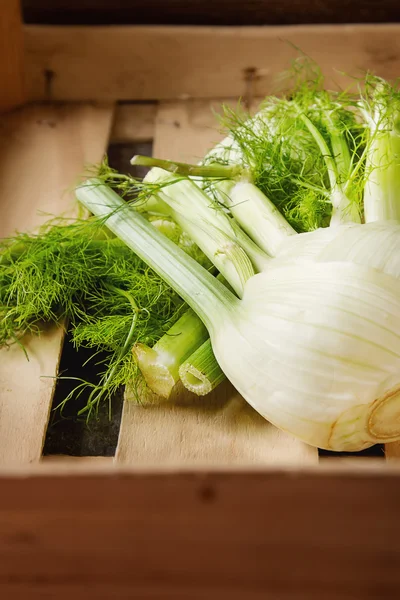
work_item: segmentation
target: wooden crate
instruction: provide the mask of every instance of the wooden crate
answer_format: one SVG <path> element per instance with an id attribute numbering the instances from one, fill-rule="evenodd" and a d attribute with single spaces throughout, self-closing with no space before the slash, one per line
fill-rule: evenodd
<path id="1" fill-rule="evenodd" d="M 0 590 L 2 598 L 108 598 L 217 599 L 330 600 L 393 599 L 398 596 L 400 547 L 400 491 L 399 444 L 388 444 L 379 458 L 322 458 L 316 450 L 277 430 L 255 413 L 227 383 L 205 400 L 172 406 L 144 408 L 125 400 L 115 458 L 41 457 L 64 338 L 63 328 L 51 327 L 39 338 L 26 341 L 31 359 L 28 363 L 19 348 L 0 352 Z M 223 101 L 235 103 L 240 96 L 251 106 L 270 90 L 275 76 L 288 66 L 296 45 L 317 60 L 329 77 L 341 82 L 340 69 L 353 74 L 368 68 L 389 79 L 400 75 L 400 24 L 275 27 L 104 27 L 22 26 L 18 1 L 5 2 L 0 17 L 0 235 L 36 227 L 50 214 L 73 211 L 74 202 L 68 190 L 88 164 L 99 162 L 111 142 L 129 144 L 152 140 L 154 155 L 194 162 L 219 139 L 213 112 Z"/>

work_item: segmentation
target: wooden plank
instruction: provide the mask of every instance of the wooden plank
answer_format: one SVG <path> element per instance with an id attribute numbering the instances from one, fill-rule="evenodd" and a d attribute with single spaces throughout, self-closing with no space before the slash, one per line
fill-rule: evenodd
<path id="1" fill-rule="evenodd" d="M 395 461 L 400 461 L 400 442 L 392 442 L 394 443 L 385 444 L 385 456 L 386 460 L 390 462 Z"/>
<path id="2" fill-rule="evenodd" d="M 114 122 L 112 129 L 110 143 L 116 143 L 142 142 L 152 140 L 154 136 L 154 130 L 157 107 L 155 102 L 150 104 L 124 104 L 116 106 Z"/>
<path id="3" fill-rule="evenodd" d="M 112 0 L 60 0 L 56 3 L 52 0 L 22 0 L 25 21 L 30 23 L 65 24 L 131 24 L 148 23 L 152 24 L 223 25 L 297 24 L 304 23 L 396 22 L 400 20 L 400 7 L 397 0 L 381 0 L 378 6 L 375 0 L 318 0 L 303 0 L 299 3 L 288 0 L 273 1 L 269 0 L 253 0 L 247 3 L 240 0 L 192 0 L 175 0 L 167 2 L 163 0 L 148 0 L 138 3 L 131 0 L 119 0 L 117 4 Z"/>
<path id="4" fill-rule="evenodd" d="M 21 231 L 34 229 L 52 214 L 73 214 L 74 199 L 67 191 L 77 180 L 88 164 L 100 161 L 105 151 L 112 121 L 112 106 L 78 106 L 71 107 L 33 106 L 16 112 L 0 121 L 0 207 L 1 211 L 0 236 L 10 235 L 17 228 Z M 63 329 L 50 327 L 39 337 L 24 340 L 29 357 L 29 363 L 19 347 L 15 345 L 0 352 L 0 465 L 11 461 L 28 462 L 38 460 L 40 456 L 55 384 L 55 380 L 63 339 Z"/>
<path id="5" fill-rule="evenodd" d="M 180 395 L 175 405 L 165 404 L 161 406 L 139 407 L 133 402 L 125 401 L 116 458 L 119 462 L 130 464 L 221 465 L 258 464 L 269 465 L 278 463 L 303 464 L 318 462 L 317 450 L 303 444 L 272 426 L 255 412 L 241 397 L 227 381 L 206 398 L 199 398 L 188 393 Z M 215 117 L 212 111 L 219 104 L 207 101 L 161 104 L 157 113 L 153 154 L 161 158 L 194 162 L 224 136 L 215 129 Z"/>
<path id="6" fill-rule="evenodd" d="M 25 95 L 24 92 L 24 64 L 23 35 L 21 17 L 20 4 L 20 0 L 9 0 L 2 4 L 0 15 L 0 112 L 11 109 L 23 103 Z"/>
<path id="7" fill-rule="evenodd" d="M 218 118 L 222 111 L 220 107 L 224 104 L 234 106 L 235 102 L 228 99 L 215 100 L 189 100 L 177 102 L 165 102 L 159 107 L 155 123 L 155 134 L 153 146 L 153 155 L 162 158 L 186 162 L 197 163 L 214 146 L 226 136 L 222 131 Z"/>
<path id="8" fill-rule="evenodd" d="M 222 466 L 214 462 L 207 465 L 203 468 L 199 468 L 186 464 L 159 464 L 153 463 L 133 465 L 116 461 L 115 457 L 91 456 L 65 456 L 60 455 L 52 457 L 43 455 L 39 461 L 30 463 L 0 464 L 0 485 L 4 477 L 31 477 L 44 476 L 49 477 L 102 475 L 107 477 L 115 475 L 120 476 L 144 475 L 148 476 L 159 475 L 172 478 L 183 473 L 195 475 L 201 480 L 211 474 L 217 474 L 221 477 L 228 473 L 241 475 L 243 473 L 269 475 L 278 473 L 283 473 L 289 476 L 301 477 L 312 474 L 325 476 L 330 475 L 350 476 L 357 477 L 361 476 L 386 477 L 400 478 L 400 465 L 395 462 L 390 463 L 384 460 L 371 457 L 363 459 L 355 455 L 347 457 L 339 456 L 332 459 L 298 465 L 293 465 L 282 463 L 278 465 L 270 465 L 267 469 L 264 464 Z"/>
<path id="9" fill-rule="evenodd" d="M 126 399 L 124 404 L 119 439 L 116 454 L 116 461 L 121 464 L 150 467 L 155 465 L 161 467 L 171 466 L 204 468 L 215 465 L 219 467 L 264 465 L 300 465 L 318 462 L 317 450 L 299 442 L 292 437 L 280 431 L 268 423 L 247 404 L 229 383 L 225 382 L 206 398 L 197 398 L 188 393 L 174 404 L 144 407 Z"/>
<path id="10" fill-rule="evenodd" d="M 57 473 L 59 467 L 65 469 L 71 469 L 75 475 L 78 470 L 90 470 L 92 473 L 94 469 L 101 469 L 104 473 L 104 469 L 112 469 L 114 465 L 114 461 L 113 457 L 105 456 L 81 456 L 59 455 L 47 455 L 40 458 L 40 465 L 42 465 L 54 467 L 54 473 Z"/>
<path id="11" fill-rule="evenodd" d="M 293 471 L 159 474 L 129 473 L 35 476 L 3 476 L 0 480 L 0 594 L 7 600 L 52 598 L 86 600 L 126 599 L 167 600 L 262 600 L 392 600 L 398 597 L 400 582 L 400 519 L 399 515 L 400 491 L 398 476 L 381 472 L 329 472 L 322 470 L 310 472 Z"/>
<path id="12" fill-rule="evenodd" d="M 358 76 L 367 68 L 384 77 L 397 79 L 400 65 L 400 24 L 366 25 L 275 27 L 133 27 L 67 27 L 25 26 L 27 92 L 30 99 L 45 99 L 50 91 L 44 74 L 52 71 L 51 97 L 56 100 L 135 100 L 236 97 L 243 95 L 246 89 L 246 74 L 250 68 L 255 70 L 257 95 L 263 96 L 274 88 L 276 75 L 289 68 L 291 60 L 298 55 L 295 46 L 316 60 L 328 77 L 328 85 L 334 79 L 340 84 L 349 80 L 342 77 L 341 71 Z"/>

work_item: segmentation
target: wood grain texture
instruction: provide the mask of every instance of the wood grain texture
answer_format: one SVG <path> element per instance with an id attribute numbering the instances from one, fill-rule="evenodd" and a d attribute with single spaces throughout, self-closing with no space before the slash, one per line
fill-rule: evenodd
<path id="1" fill-rule="evenodd" d="M 364 69 L 369 69 L 384 77 L 397 79 L 400 65 L 400 24 L 379 25 L 308 26 L 288 27 L 124 27 L 63 27 L 25 26 L 27 92 L 29 99 L 82 100 L 164 100 L 169 99 L 239 97 L 246 93 L 246 74 L 249 68 L 255 69 L 255 94 L 262 97 L 276 86 L 276 77 L 289 68 L 291 60 L 298 55 L 293 44 L 317 61 L 327 76 L 327 85 L 348 83 L 339 72 L 344 71 L 352 75 L 360 75 Z M 45 81 L 45 72 L 53 74 L 51 86 Z"/>
<path id="2" fill-rule="evenodd" d="M 0 120 L 0 237 L 11 235 L 16 228 L 20 231 L 33 230 L 51 216 L 61 214 L 73 214 L 75 200 L 68 191 L 78 180 L 87 165 L 100 161 L 105 151 L 112 121 L 112 106 L 96 107 L 86 106 L 57 107 L 45 106 L 28 107 Z M 38 460 L 40 456 L 53 394 L 57 370 L 63 339 L 63 327 L 50 327 L 39 337 L 23 339 L 29 358 L 29 363 L 19 347 L 15 345 L 0 351 L 0 464 L 11 462 L 28 462 Z"/>
<path id="3" fill-rule="evenodd" d="M 397 476 L 371 472 L 330 473 L 322 469 L 318 472 L 260 472 L 139 474 L 88 474 L 61 476 L 12 477 L 4 475 L 0 480 L 0 595 L 8 600 L 55 598 L 70 599 L 205 600 L 238 599 L 255 600 L 392 600 L 397 597 L 400 583 L 400 519 L 399 515 L 400 489 Z"/>
<path id="4" fill-rule="evenodd" d="M 74 456 L 58 454 L 59 455 L 50 455 L 42 456 L 39 464 L 46 467 L 50 464 L 53 469 L 55 474 L 59 474 L 58 469 L 71 468 L 76 475 L 78 469 L 93 472 L 95 469 L 104 472 L 104 469 L 114 469 L 114 461 L 113 457 L 105 456 Z"/>
<path id="5" fill-rule="evenodd" d="M 173 102 L 165 102 L 161 104 L 157 113 L 155 123 L 155 135 L 153 145 L 153 155 L 162 158 L 168 158 L 179 161 L 193 163 L 199 162 L 209 150 L 226 136 L 221 127 L 218 118 L 222 112 L 221 105 L 226 104 L 234 108 L 235 102 L 228 99 L 192 100 Z"/>
<path id="6" fill-rule="evenodd" d="M 175 405 L 165 404 L 159 406 L 139 407 L 133 402 L 125 401 L 116 456 L 117 461 L 124 464 L 193 465 L 239 465 L 306 464 L 318 461 L 317 450 L 297 441 L 293 437 L 278 430 L 262 418 L 247 404 L 227 381 L 205 398 L 200 398 L 186 392 L 178 391 Z M 202 101 L 187 101 L 175 103 L 161 103 L 157 112 L 153 150 L 154 156 L 176 160 L 195 162 L 209 149 L 223 137 L 215 127 L 217 121 L 212 111 L 218 107 L 218 102 Z"/>
<path id="7" fill-rule="evenodd" d="M 114 0 L 58 0 L 55 4 L 54 0 L 22 0 L 25 21 L 32 23 L 61 24 L 145 24 L 226 25 L 296 24 L 303 23 L 339 23 L 394 22 L 400 20 L 400 6 L 396 0 L 382 0 L 378 3 L 373 0 L 246 0 L 189 0 L 148 0 L 144 2 L 128 0 L 119 0 L 117 4 Z"/>
<path id="8" fill-rule="evenodd" d="M 110 139 L 111 143 L 144 142 L 153 140 L 154 135 L 154 131 L 157 108 L 157 103 L 143 104 L 138 104 L 122 104 L 117 106 L 115 110 L 115 116 Z"/>
<path id="9" fill-rule="evenodd" d="M 392 442 L 394 443 L 385 444 L 385 456 L 386 460 L 390 462 L 395 461 L 399 462 L 400 460 L 400 442 Z"/>
<path id="10" fill-rule="evenodd" d="M 3 2 L 0 11 L 0 112 L 11 109 L 23 103 L 25 98 L 24 89 L 24 55 L 23 46 L 24 40 L 22 28 L 22 19 L 19 0 L 7 0 L 7 2 Z"/>
<path id="11" fill-rule="evenodd" d="M 124 404 L 116 460 L 120 464 L 150 467 L 156 465 L 160 466 L 189 467 L 203 468 L 213 466 L 219 467 L 265 465 L 305 465 L 318 462 L 317 450 L 299 442 L 295 438 L 276 429 L 251 408 L 228 382 L 224 382 L 207 397 L 200 398 L 183 391 L 174 404 L 142 407 L 127 399 Z"/>

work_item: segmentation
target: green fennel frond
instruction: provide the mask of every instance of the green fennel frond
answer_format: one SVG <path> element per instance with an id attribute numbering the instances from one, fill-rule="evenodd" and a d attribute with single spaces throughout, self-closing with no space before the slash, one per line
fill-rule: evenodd
<path id="1" fill-rule="evenodd" d="M 86 412 L 91 415 L 101 399 L 108 398 L 121 385 L 131 385 L 138 372 L 131 350 L 134 343 L 140 342 L 152 345 L 166 332 L 181 315 L 186 305 L 178 295 L 167 285 L 123 243 L 108 230 L 101 219 L 92 218 L 74 221 L 57 218 L 48 222 L 35 234 L 22 233 L 1 241 L 0 250 L 0 346 L 18 343 L 23 347 L 25 334 L 40 334 L 44 322 L 66 323 L 71 332 L 74 346 L 92 347 L 96 352 L 104 350 L 108 352 L 100 387 L 93 390 Z M 187 241 L 186 237 L 174 224 L 174 234 L 184 250 L 200 255 L 200 251 Z M 75 397 L 84 386 L 82 381 L 71 396 Z M 86 383 L 88 388 L 93 384 Z"/>

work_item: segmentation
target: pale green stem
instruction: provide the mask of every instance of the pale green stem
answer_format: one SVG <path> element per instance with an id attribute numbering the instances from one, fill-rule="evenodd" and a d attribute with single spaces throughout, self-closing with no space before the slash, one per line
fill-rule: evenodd
<path id="1" fill-rule="evenodd" d="M 215 358 L 209 338 L 180 366 L 179 371 L 180 378 L 185 388 L 199 396 L 203 396 L 209 393 L 219 385 L 225 378 L 225 376 Z"/>
<path id="2" fill-rule="evenodd" d="M 341 181 L 345 182 L 351 174 L 350 170 L 351 166 L 351 158 L 349 148 L 344 134 L 336 129 L 334 125 L 332 125 L 332 129 L 330 132 L 330 138 L 332 146 L 333 154 L 334 155 L 337 168 L 337 171 Z"/>
<path id="3" fill-rule="evenodd" d="M 85 207 L 95 215 L 104 219 L 104 224 L 129 246 L 141 259 L 158 273 L 160 277 L 176 291 L 199 316 L 209 331 L 222 318 L 236 308 L 239 301 L 226 287 L 171 241 L 160 233 L 145 219 L 138 213 L 126 204 L 116 193 L 105 185 L 100 180 L 92 179 L 79 186 L 76 191 L 77 198 Z"/>
<path id="4" fill-rule="evenodd" d="M 203 165 L 194 165 L 186 163 L 146 156 L 136 155 L 130 161 L 132 165 L 146 166 L 151 167 L 157 167 L 174 174 L 178 174 L 185 177 L 223 178 L 230 178 L 238 176 L 243 170 L 240 165 L 223 165 L 219 164 Z"/>
<path id="5" fill-rule="evenodd" d="M 349 199 L 341 186 L 332 190 L 329 197 L 332 205 L 332 211 L 330 223 L 330 227 L 336 227 L 346 223 L 360 223 L 360 215 L 356 204 Z"/>
<path id="6" fill-rule="evenodd" d="M 236 239 L 239 244 L 249 257 L 256 272 L 261 272 L 265 270 L 270 263 L 272 257 L 261 249 L 243 230 L 235 218 L 230 218 L 230 222 Z"/>
<path id="7" fill-rule="evenodd" d="M 179 378 L 179 367 L 208 337 L 208 332 L 202 322 L 190 308 L 152 348 L 142 343 L 134 344 L 133 351 L 140 370 L 147 384 L 152 391 L 167 400 Z"/>
<path id="8" fill-rule="evenodd" d="M 228 217 L 218 208 L 213 209 L 210 205 L 211 201 L 197 185 L 188 179 L 182 179 L 174 182 L 173 177 L 165 171 L 154 167 L 144 180 L 148 183 L 160 184 L 160 188 L 141 209 L 148 210 L 161 210 L 170 215 L 191 238 L 218 269 L 233 288 L 239 297 L 243 296 L 244 285 L 249 278 L 254 275 L 254 271 L 251 260 L 235 235 L 235 230 L 232 226 Z M 154 200 L 154 196 L 158 196 L 158 202 Z M 164 208 L 166 204 L 170 210 Z"/>
<path id="9" fill-rule="evenodd" d="M 334 115 L 335 113 L 323 102 L 317 96 L 316 101 L 321 110 L 321 114 L 328 130 L 333 152 L 335 170 L 338 177 L 344 182 L 350 176 L 352 161 L 346 138 L 342 131 L 338 127 L 338 122 Z M 321 151 L 322 152 L 321 146 L 319 146 Z"/>
<path id="10" fill-rule="evenodd" d="M 400 220 L 400 135 L 394 131 L 378 131 L 373 133 L 373 137 L 367 153 L 366 168 L 367 178 L 364 190 L 364 206 L 365 222 L 384 220 Z"/>
<path id="11" fill-rule="evenodd" d="M 335 226 L 348 221 L 356 223 L 361 223 L 360 215 L 357 203 L 351 201 L 347 193 L 347 189 L 351 191 L 351 185 L 352 181 L 355 177 L 358 164 L 355 166 L 353 174 L 351 171 L 352 162 L 348 145 L 344 135 L 340 131 L 339 133 L 333 124 L 330 133 L 330 138 L 340 180 L 344 183 L 335 189 L 331 197 L 335 195 L 338 210 L 333 211 L 330 225 Z"/>
<path id="12" fill-rule="evenodd" d="M 276 207 L 252 182 L 251 172 L 237 163 L 243 158 L 241 150 L 229 135 L 209 153 L 206 158 L 218 160 L 228 160 L 231 164 L 226 166 L 218 164 L 204 165 L 193 165 L 148 157 L 134 157 L 135 164 L 144 164 L 155 167 L 144 178 L 147 183 L 173 183 L 173 176 L 165 174 L 158 166 L 180 176 L 200 176 L 206 178 L 220 177 L 224 180 L 214 182 L 214 188 L 221 203 L 227 207 L 246 233 L 264 253 L 257 252 L 255 245 L 251 246 L 245 236 L 241 236 L 239 243 L 246 250 L 258 272 L 265 268 L 267 260 L 265 253 L 275 256 L 279 246 L 288 236 L 296 233 Z M 197 212 L 196 219 L 203 215 L 208 224 L 212 223 L 230 235 L 232 227 L 224 214 L 216 208 L 211 206 L 211 200 L 203 193 L 191 193 L 186 181 L 186 193 L 180 196 L 176 186 L 180 185 L 183 193 L 185 180 L 179 180 L 174 184 L 162 188 L 163 200 L 184 217 L 190 219 L 192 205 Z M 266 111 L 262 111 L 248 122 L 260 131 L 258 121 Z M 235 233 L 240 236 L 239 229 Z"/>
<path id="13" fill-rule="evenodd" d="M 216 185 L 221 200 L 230 210 L 232 214 L 244 230 L 262 250 L 271 256 L 275 256 L 280 246 L 287 237 L 292 235 L 296 235 L 296 232 L 290 225 L 272 202 L 252 183 L 246 181 L 232 182 L 220 183 Z"/>
<path id="14" fill-rule="evenodd" d="M 167 208 L 164 214 L 168 214 L 189 236 L 199 247 L 232 286 L 238 296 L 242 297 L 245 283 L 254 273 L 250 259 L 246 254 L 244 250 L 238 243 L 222 232 L 210 226 L 206 230 L 203 223 L 196 224 L 172 209 L 166 202 L 167 198 L 162 192 L 159 192 L 159 199 Z M 161 207 L 160 202 L 157 206 Z"/>
<path id="15" fill-rule="evenodd" d="M 218 196 L 218 200 L 227 207 L 246 233 L 258 246 L 263 252 L 274 256 L 279 246 L 288 236 L 296 233 L 276 207 L 251 181 L 251 174 L 239 166 L 240 180 L 236 182 L 234 178 L 213 183 Z M 175 215 L 181 215 L 188 219 L 192 218 L 197 227 L 202 216 L 209 227 L 211 223 L 232 237 L 232 224 L 218 208 L 212 206 L 212 201 L 205 193 L 192 182 L 184 179 L 174 182 L 173 177 L 155 166 L 146 176 L 144 180 L 148 183 L 172 183 L 156 193 L 175 211 Z M 242 233 L 239 243 L 245 250 L 249 249 L 253 257 L 253 263 L 259 271 L 262 263 L 265 267 L 266 257 L 258 252 L 258 257 L 254 256 L 257 250 L 248 243 L 249 241 Z M 174 172 L 183 175 L 188 172 L 190 165 L 184 164 L 185 169 L 181 171 L 177 166 L 181 163 L 170 163 L 175 167 Z M 206 169 L 211 167 L 193 167 L 193 169 Z M 163 165 L 170 161 L 162 161 Z M 235 233 L 240 236 L 236 228 Z M 202 248 L 203 252 L 208 253 Z M 150 159 L 156 161 L 159 159 Z"/>
<path id="16" fill-rule="evenodd" d="M 239 243 L 219 230 L 215 229 L 210 224 L 208 229 L 204 229 L 174 212 L 172 216 L 181 227 L 199 247 L 230 284 L 240 298 L 243 296 L 244 288 L 246 281 L 255 274 L 251 261 Z"/>
<path id="17" fill-rule="evenodd" d="M 268 259 L 268 255 L 275 256 L 280 245 L 288 236 L 297 234 L 275 206 L 254 184 L 245 179 L 239 181 L 227 180 L 215 183 L 214 186 L 220 202 L 227 207 L 244 231 L 237 227 L 234 220 L 230 219 L 218 208 L 212 206 L 212 200 L 191 181 L 185 179 L 177 180 L 174 184 L 172 176 L 157 168 L 153 168 L 144 180 L 148 183 L 172 183 L 156 192 L 142 208 L 149 210 L 164 210 L 154 198 L 155 194 L 175 212 L 168 212 L 190 235 L 199 236 L 198 227 L 206 227 L 205 233 L 209 234 L 213 226 L 223 231 L 234 242 L 234 236 L 239 244 L 246 252 L 258 271 L 264 270 Z M 201 246 L 196 237 L 194 239 L 211 261 L 216 262 L 207 252 L 207 244 Z M 232 279 L 224 274 L 229 282 L 233 285 Z M 193 225 L 190 232 L 190 219 Z M 238 291 L 236 283 L 234 290 Z M 242 295 L 239 289 L 238 296 Z"/>
<path id="18" fill-rule="evenodd" d="M 149 213 L 164 215 L 173 219 L 195 242 L 215 265 L 230 283 L 239 297 L 242 296 L 244 283 L 254 272 L 250 274 L 247 261 L 243 264 L 243 250 L 250 260 L 255 271 L 262 272 L 272 258 L 258 246 L 243 230 L 239 225 L 236 219 L 207 207 L 208 213 L 202 218 L 193 210 L 196 206 L 190 204 L 188 212 L 192 218 L 192 222 L 181 213 L 172 208 L 177 203 L 171 188 L 172 199 L 160 191 L 148 198 L 145 203 L 137 204 L 137 210 Z M 225 257 L 220 252 L 215 237 L 217 233 L 221 234 L 220 228 L 223 230 L 222 244 L 229 239 L 231 251 L 239 245 L 241 249 L 238 255 L 240 269 L 237 268 L 237 263 L 232 260 L 223 262 Z M 217 213 L 219 221 L 217 229 L 211 225 L 205 228 L 204 218 L 208 217 L 214 221 Z M 207 199 L 209 205 L 212 200 Z"/>
<path id="19" fill-rule="evenodd" d="M 207 331 L 202 322 L 190 308 L 152 348 L 142 343 L 134 345 L 133 351 L 138 361 L 138 365 L 147 384 L 151 390 L 163 398 L 168 399 L 179 377 L 179 369 L 181 364 L 203 344 L 208 337 Z M 210 376 L 219 369 L 212 351 L 208 362 L 211 371 Z M 216 278 L 229 287 L 225 279 L 219 274 Z M 203 375 L 207 377 L 207 372 Z"/>
<path id="20" fill-rule="evenodd" d="M 307 116 L 303 113 L 299 113 L 299 117 L 303 122 L 306 126 L 314 139 L 324 159 L 327 168 L 330 184 L 333 190 L 337 185 L 338 174 L 336 165 L 328 145 L 318 129 Z"/>
<path id="21" fill-rule="evenodd" d="M 313 137 L 324 159 L 328 173 L 331 189 L 330 199 L 332 206 L 332 213 L 330 226 L 337 226 L 343 223 L 350 222 L 360 222 L 360 218 L 357 207 L 348 197 L 339 181 L 339 176 L 338 167 L 328 145 L 318 129 L 305 114 L 299 112 L 299 117 L 306 126 Z M 341 151 L 338 145 L 338 141 L 334 139 L 336 150 Z"/>

